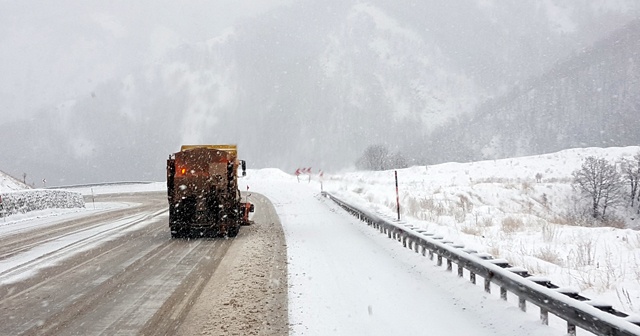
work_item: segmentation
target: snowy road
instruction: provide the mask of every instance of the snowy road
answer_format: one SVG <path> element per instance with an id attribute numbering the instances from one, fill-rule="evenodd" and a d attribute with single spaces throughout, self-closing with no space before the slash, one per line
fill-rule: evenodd
<path id="1" fill-rule="evenodd" d="M 86 210 L 40 218 L 4 222 L 0 223 L 0 335 L 108 335 L 121 334 L 172 335 L 177 334 L 190 335 L 205 330 L 209 334 L 227 334 L 236 329 L 239 335 L 286 335 L 288 330 L 287 313 L 286 250 L 283 233 L 272 206 L 264 197 L 253 195 L 257 206 L 254 225 L 242 228 L 236 238 L 181 240 L 171 239 L 168 228 L 166 191 L 129 194 L 125 193 L 99 196 L 98 210 Z"/>
<path id="2" fill-rule="evenodd" d="M 203 240 L 189 241 L 169 239 L 166 223 L 166 198 L 163 193 L 111 197 L 110 201 L 130 203 L 130 207 L 45 225 L 40 230 L 20 231 L 4 234 L 0 239 L 0 310 L 0 335 L 32 334 L 77 334 L 82 335 L 148 332 L 158 331 L 157 326 L 148 323 L 161 309 L 166 302 L 170 302 L 172 308 L 166 319 L 177 323 L 187 314 L 189 305 L 183 303 L 193 300 L 201 286 L 186 287 L 194 277 L 201 276 L 207 280 L 232 240 Z"/>

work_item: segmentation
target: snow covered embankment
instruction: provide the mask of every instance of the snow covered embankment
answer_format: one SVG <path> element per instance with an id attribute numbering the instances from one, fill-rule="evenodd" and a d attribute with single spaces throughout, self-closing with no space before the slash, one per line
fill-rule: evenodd
<path id="1" fill-rule="evenodd" d="M 80 193 L 61 190 L 23 190 L 0 194 L 2 198 L 0 205 L 0 215 L 5 216 L 39 210 L 58 208 L 62 209 L 67 208 L 83 208 L 85 205 L 83 197 Z"/>

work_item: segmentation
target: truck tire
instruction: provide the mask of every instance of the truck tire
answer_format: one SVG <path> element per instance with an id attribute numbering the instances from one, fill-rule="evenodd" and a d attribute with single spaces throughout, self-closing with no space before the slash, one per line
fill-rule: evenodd
<path id="1" fill-rule="evenodd" d="M 171 238 L 176 239 L 181 239 L 186 237 L 185 230 L 181 228 L 177 227 L 170 229 L 171 233 Z"/>
<path id="2" fill-rule="evenodd" d="M 227 236 L 231 238 L 237 236 L 239 232 L 240 227 L 239 225 L 237 226 L 233 226 L 229 228 L 227 232 Z"/>

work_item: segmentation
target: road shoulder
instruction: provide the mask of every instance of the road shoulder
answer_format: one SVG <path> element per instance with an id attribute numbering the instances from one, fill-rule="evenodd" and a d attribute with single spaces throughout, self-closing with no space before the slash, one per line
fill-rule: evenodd
<path id="1" fill-rule="evenodd" d="M 251 200 L 256 206 L 256 212 L 253 217 L 255 224 L 243 227 L 225 256 L 198 298 L 178 330 L 177 335 L 289 335 L 288 315 L 286 247 L 283 229 L 272 204 L 266 197 L 254 193 Z"/>

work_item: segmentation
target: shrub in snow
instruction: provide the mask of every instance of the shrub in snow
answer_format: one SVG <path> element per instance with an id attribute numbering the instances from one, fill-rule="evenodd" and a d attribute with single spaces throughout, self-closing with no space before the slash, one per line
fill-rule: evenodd
<path id="1" fill-rule="evenodd" d="M 512 217 L 506 217 L 504 218 L 503 218 L 501 227 L 503 232 L 508 233 L 513 233 L 521 231 L 524 227 L 524 223 L 520 218 Z"/>
<path id="2" fill-rule="evenodd" d="M 55 208 L 82 208 L 85 206 L 83 197 L 80 193 L 60 190 L 24 190 L 22 191 L 11 192 L 2 194 L 2 200 L 0 213 L 4 216 L 20 213 L 26 213 L 31 211 Z"/>
<path id="3" fill-rule="evenodd" d="M 466 225 L 462 227 L 460 231 L 466 234 L 475 236 L 479 236 L 479 237 L 483 235 L 483 231 L 481 227 L 470 225 Z"/>
<path id="4" fill-rule="evenodd" d="M 551 247 L 547 245 L 539 249 L 534 255 L 537 258 L 545 261 L 559 266 L 563 266 L 564 262 L 562 257 L 560 253 L 556 249 Z M 539 273 L 541 272 L 536 272 Z"/>

